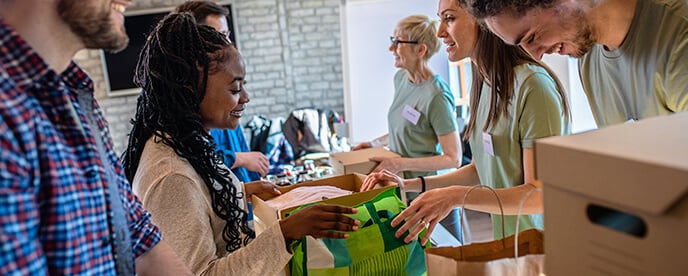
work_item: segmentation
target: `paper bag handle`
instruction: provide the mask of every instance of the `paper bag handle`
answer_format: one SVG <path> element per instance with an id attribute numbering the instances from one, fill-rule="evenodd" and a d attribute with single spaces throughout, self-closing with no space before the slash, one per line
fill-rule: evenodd
<path id="1" fill-rule="evenodd" d="M 506 248 L 505 239 L 504 240 L 505 227 L 504 216 L 503 205 L 501 199 L 493 188 L 489 186 L 480 184 L 482 185 L 477 185 L 470 187 L 468 191 L 464 195 L 463 201 L 461 207 L 459 221 L 461 228 L 462 234 L 465 229 L 464 224 L 463 226 L 466 199 L 467 199 L 469 194 L 474 190 L 478 188 L 485 188 L 491 191 L 495 196 L 498 202 L 501 214 L 502 240 L 503 248 Z"/>
<path id="2" fill-rule="evenodd" d="M 520 219 L 521 213 L 523 206 L 527 200 L 533 193 L 537 192 L 542 193 L 542 189 L 538 188 L 536 188 L 529 191 L 523 197 L 520 201 L 519 203 L 519 207 L 517 212 L 516 221 L 514 240 L 515 245 L 514 248 L 514 257 L 518 259 L 518 247 L 519 229 Z"/>

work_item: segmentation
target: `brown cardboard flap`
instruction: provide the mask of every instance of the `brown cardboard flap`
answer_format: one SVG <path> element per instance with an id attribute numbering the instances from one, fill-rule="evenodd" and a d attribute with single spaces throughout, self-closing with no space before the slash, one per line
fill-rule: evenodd
<path id="1" fill-rule="evenodd" d="M 331 186 L 335 186 L 347 190 L 354 191 L 358 191 L 362 185 L 364 178 L 365 180 L 366 175 L 361 174 L 357 173 L 343 175 L 337 176 L 333 176 L 312 181 L 304 182 L 292 185 L 277 188 L 283 194 L 288 192 L 294 189 L 299 187 L 312 186 L 320 186 L 324 185 Z M 270 193 L 262 193 L 255 195 L 263 200 L 268 200 L 277 196 Z"/>
<path id="2" fill-rule="evenodd" d="M 329 155 L 339 162 L 344 165 L 349 165 L 363 162 L 367 162 L 370 157 L 400 157 L 399 155 L 386 149 L 383 147 L 375 147 L 354 151 L 334 153 Z"/>
<path id="3" fill-rule="evenodd" d="M 369 200 L 373 198 L 382 191 L 387 189 L 397 187 L 392 183 L 385 181 L 385 186 L 390 186 L 384 189 L 377 189 L 365 192 L 358 192 L 366 176 L 362 174 L 354 173 L 345 175 L 331 177 L 278 188 L 283 194 L 299 187 L 310 186 L 335 186 L 345 190 L 354 191 L 354 193 L 350 195 L 325 200 L 320 202 L 350 206 Z M 252 198 L 253 210 L 256 217 L 267 223 L 273 222 L 283 218 L 285 214 L 296 208 L 288 208 L 281 210 L 277 210 L 269 206 L 266 201 L 275 197 L 275 195 L 268 193 L 263 193 L 259 194 L 254 194 Z"/>
<path id="4" fill-rule="evenodd" d="M 381 193 L 389 189 L 393 189 L 397 186 L 391 186 L 380 189 L 376 189 L 364 192 L 359 192 L 344 196 L 321 201 L 315 202 L 314 203 L 332 204 L 346 206 L 351 207 L 371 200 Z M 284 218 L 286 214 L 287 214 L 301 206 L 296 206 L 280 210 L 280 218 Z"/>
<path id="5" fill-rule="evenodd" d="M 260 220 L 260 222 L 266 224 L 265 227 L 269 226 L 272 223 L 279 220 L 279 216 L 277 212 L 272 208 L 264 201 L 259 199 L 259 196 L 253 194 L 251 202 L 252 206 L 254 215 L 254 219 Z"/>
<path id="6" fill-rule="evenodd" d="M 537 140 L 535 149 L 537 177 L 546 185 L 552 185 L 557 188 L 581 194 L 632 210 L 658 215 L 664 213 L 688 195 L 688 111 L 677 114 L 647 119 L 632 123 L 612 126 L 602 129 L 579 134 L 541 139 Z"/>

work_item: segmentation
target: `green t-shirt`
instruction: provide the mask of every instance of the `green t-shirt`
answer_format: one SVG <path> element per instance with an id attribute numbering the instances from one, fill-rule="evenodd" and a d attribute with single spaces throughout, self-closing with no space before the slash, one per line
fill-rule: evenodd
<path id="1" fill-rule="evenodd" d="M 599 127 L 626 122 L 631 119 L 635 120 L 688 110 L 688 8 L 685 0 L 638 0 L 634 17 L 627 36 L 618 50 L 606 51 L 602 45 L 595 45 L 592 50 L 579 60 L 579 68 L 584 89 L 590 104 L 592 113 Z"/>
<path id="2" fill-rule="evenodd" d="M 483 144 L 483 129 L 487 119 L 490 107 L 491 91 L 488 85 L 483 85 L 479 105 L 475 114 L 476 118 L 475 130 L 471 135 L 469 139 L 477 172 L 481 183 L 494 188 L 507 188 L 516 186 L 524 183 L 523 159 L 522 149 L 534 147 L 534 139 L 570 133 L 569 123 L 565 120 L 562 100 L 556 89 L 556 83 L 543 67 L 528 64 L 515 66 L 515 74 L 514 95 L 508 108 L 508 112 L 500 117 L 486 132 L 491 138 L 493 155 L 488 154 L 489 149 Z M 519 228 L 523 230 L 531 228 L 543 228 L 542 215 L 521 216 Z M 505 237 L 515 233 L 516 216 L 505 216 Z M 493 214 L 492 218 L 495 238 L 501 238 L 501 216 Z"/>
<path id="3" fill-rule="evenodd" d="M 407 70 L 399 70 L 394 76 L 395 93 L 393 101 L 388 113 L 389 148 L 403 157 L 413 158 L 434 156 L 442 154 L 437 136 L 445 135 L 457 130 L 457 125 L 455 119 L 455 110 L 454 99 L 448 85 L 439 75 L 435 75 L 429 79 L 419 84 L 410 83 Z M 434 175 L 438 172 L 416 172 L 406 171 L 403 176 L 408 179 L 423 175 Z M 412 122 L 415 113 L 418 122 Z"/>

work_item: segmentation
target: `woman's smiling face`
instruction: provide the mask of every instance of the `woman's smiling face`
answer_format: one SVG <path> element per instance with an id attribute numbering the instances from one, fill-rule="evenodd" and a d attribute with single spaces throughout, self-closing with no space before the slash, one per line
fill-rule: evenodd
<path id="1" fill-rule="evenodd" d="M 220 64 L 216 65 L 218 68 L 208 75 L 207 85 L 205 95 L 200 104 L 200 114 L 204 125 L 206 129 L 216 128 L 217 129 L 233 129 L 237 128 L 244 109 L 245 105 L 249 100 L 248 94 L 245 89 L 245 65 L 238 51 L 233 47 L 229 46 L 225 51 L 229 51 L 227 60 Z"/>
<path id="2" fill-rule="evenodd" d="M 459 4 L 457 0 L 440 0 L 438 6 L 438 12 L 437 14 L 440 18 L 440 23 L 438 29 L 437 36 L 442 39 L 443 43 L 447 45 L 448 60 L 452 61 L 458 61 L 471 55 L 475 46 L 477 38 L 477 27 L 476 22 L 472 16 L 464 9 Z"/>

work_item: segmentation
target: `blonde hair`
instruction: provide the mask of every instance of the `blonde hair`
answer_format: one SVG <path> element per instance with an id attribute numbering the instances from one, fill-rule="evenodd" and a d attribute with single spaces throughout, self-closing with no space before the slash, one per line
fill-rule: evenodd
<path id="1" fill-rule="evenodd" d="M 412 15 L 407 17 L 406 17 L 399 21 L 394 31 L 395 35 L 407 36 L 409 40 L 418 41 L 418 44 L 425 44 L 427 47 L 427 53 L 423 59 L 427 60 L 440 50 L 440 40 L 436 37 L 437 29 L 437 21 L 431 20 L 428 16 L 422 15 Z"/>

